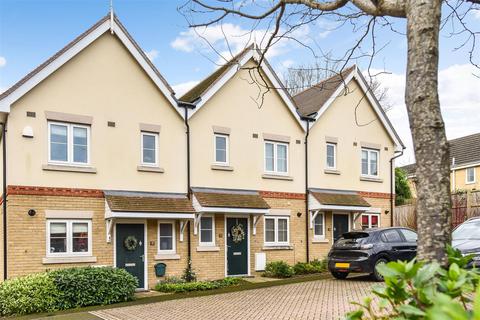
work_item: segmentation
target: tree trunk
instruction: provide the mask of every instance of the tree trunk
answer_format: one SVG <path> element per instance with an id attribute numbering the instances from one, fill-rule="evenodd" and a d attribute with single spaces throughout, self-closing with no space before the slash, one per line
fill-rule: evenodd
<path id="1" fill-rule="evenodd" d="M 406 102 L 412 135 L 416 160 L 416 174 L 418 181 L 418 197 L 417 206 L 419 239 L 417 256 L 420 261 L 436 261 L 446 266 L 447 261 L 446 245 L 450 243 L 450 227 L 451 213 L 449 151 L 438 95 L 438 81 L 439 29 L 441 14 L 441 0 L 406 0 L 407 22 L 408 60 L 406 82 Z"/>

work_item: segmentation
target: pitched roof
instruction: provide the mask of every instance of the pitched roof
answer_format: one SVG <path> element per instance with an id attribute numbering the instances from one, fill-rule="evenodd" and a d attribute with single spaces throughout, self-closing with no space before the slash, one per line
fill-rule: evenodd
<path id="1" fill-rule="evenodd" d="M 131 195 L 109 194 L 105 193 L 105 198 L 111 211 L 132 212 L 164 213 L 191 213 L 195 212 L 190 200 L 185 196 L 163 194 L 153 195 L 155 194 L 139 195 L 141 194 Z"/>
<path id="2" fill-rule="evenodd" d="M 102 25 L 110 21 L 111 17 L 109 14 L 98 21 L 91 27 L 80 35 L 33 70 L 0 95 L 0 101 L 4 100 L 25 85 L 31 80 L 33 81 L 38 76 L 40 76 L 43 71 L 48 72 L 46 76 L 48 76 L 72 57 L 67 54 L 76 47 L 80 45 L 80 52 L 84 47 L 80 44 L 94 34 L 94 40 L 106 32 L 108 28 L 101 29 Z M 137 43 L 129 33 L 117 17 L 113 14 L 114 26 L 114 30 L 121 31 L 122 35 L 117 35 L 120 37 L 124 35 L 152 71 L 168 92 L 168 95 L 173 96 L 174 92 L 170 86 Z M 51 66 L 56 62 L 62 58 L 63 56 L 65 61 L 60 62 L 58 66 Z M 174 101 L 172 97 L 166 96 L 173 103 Z M 21 92 L 20 96 L 24 94 L 26 92 Z M 40 82 L 45 78 L 41 77 Z M 25 91 L 28 92 L 30 88 L 29 88 Z M 91 42 L 87 42 L 87 46 Z M 50 68 L 53 70 L 46 70 Z M 73 56 L 77 53 L 73 53 Z"/>
<path id="3" fill-rule="evenodd" d="M 320 109 L 341 86 L 345 85 L 346 78 L 355 70 L 356 66 L 354 65 L 320 82 L 315 85 L 295 95 L 293 98 L 297 106 L 299 111 L 302 116 L 307 116 L 319 111 Z"/>
<path id="4" fill-rule="evenodd" d="M 311 194 L 320 204 L 325 205 L 349 206 L 364 207 L 370 207 L 370 205 L 364 198 L 357 194 L 353 193 L 344 193 L 322 192 L 318 192 L 312 191 Z"/>
<path id="5" fill-rule="evenodd" d="M 466 165 L 480 163 L 480 133 L 476 133 L 470 135 L 450 140 L 448 142 L 450 145 L 450 163 L 452 169 Z M 416 168 L 415 163 L 400 167 L 402 169 L 409 175 L 415 175 Z"/>
<path id="6" fill-rule="evenodd" d="M 205 92 L 215 84 L 228 70 L 230 66 L 237 65 L 239 64 L 239 61 L 244 54 L 253 49 L 253 45 L 246 48 L 236 55 L 230 60 L 201 81 L 187 92 L 179 98 L 180 101 L 192 103 L 196 101 Z"/>
<path id="7" fill-rule="evenodd" d="M 251 192 L 247 192 L 243 193 L 239 192 L 222 190 L 224 191 L 207 192 L 201 191 L 194 191 L 194 195 L 202 207 L 211 207 L 234 208 L 257 209 L 269 209 L 270 207 L 266 202 L 260 195 L 259 193 Z"/>

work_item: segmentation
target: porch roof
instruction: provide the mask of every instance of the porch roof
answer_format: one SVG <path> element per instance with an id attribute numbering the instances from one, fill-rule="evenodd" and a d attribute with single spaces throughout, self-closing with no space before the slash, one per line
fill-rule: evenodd
<path id="1" fill-rule="evenodd" d="M 115 191 L 104 191 L 106 202 L 106 218 L 191 218 L 193 219 L 195 211 L 190 201 L 185 194 L 163 193 L 154 193 Z"/>
<path id="2" fill-rule="evenodd" d="M 312 210 L 334 210 L 357 211 L 366 211 L 370 209 L 370 204 L 362 197 L 355 192 L 351 191 L 341 191 L 319 190 L 313 190 L 309 193 L 313 200 L 310 206 Z"/>
<path id="3" fill-rule="evenodd" d="M 215 189 L 197 188 L 193 188 L 194 196 L 193 205 L 197 212 L 222 212 L 245 213 L 258 213 L 263 214 L 267 213 L 270 207 L 257 191 L 241 190 Z"/>

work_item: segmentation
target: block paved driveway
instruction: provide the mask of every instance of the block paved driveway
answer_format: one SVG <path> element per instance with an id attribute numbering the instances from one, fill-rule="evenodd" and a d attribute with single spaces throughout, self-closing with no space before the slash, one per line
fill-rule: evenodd
<path id="1" fill-rule="evenodd" d="M 173 320 L 188 319 L 272 319 L 343 319 L 346 312 L 356 309 L 350 302 L 355 301 L 361 302 L 365 296 L 370 295 L 370 288 L 374 283 L 366 277 L 352 277 L 351 279 L 343 280 L 328 279 L 250 290 L 207 296 L 183 299 L 97 311 L 90 313 L 105 320 L 124 320 L 169 319 Z"/>

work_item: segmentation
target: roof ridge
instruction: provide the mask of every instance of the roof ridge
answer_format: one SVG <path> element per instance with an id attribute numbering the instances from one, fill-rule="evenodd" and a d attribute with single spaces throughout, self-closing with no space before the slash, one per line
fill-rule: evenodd
<path id="1" fill-rule="evenodd" d="M 342 74 L 342 73 L 346 73 L 347 76 L 351 71 L 348 70 L 356 67 L 356 64 L 354 64 L 349 67 L 339 72 L 337 72 L 331 76 L 323 79 L 321 80 L 315 84 L 309 87 L 304 89 L 293 96 L 294 97 L 296 97 L 301 94 L 311 89 L 315 89 L 318 85 L 322 84 L 322 83 L 327 81 Z"/>

